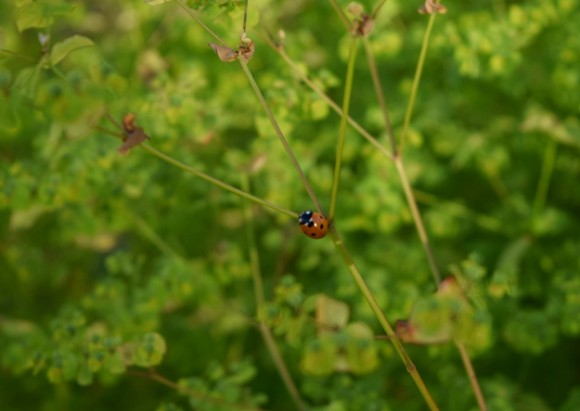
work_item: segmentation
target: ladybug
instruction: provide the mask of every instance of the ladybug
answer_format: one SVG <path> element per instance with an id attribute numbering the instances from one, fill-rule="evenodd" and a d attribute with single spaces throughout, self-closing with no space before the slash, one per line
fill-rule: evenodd
<path id="1" fill-rule="evenodd" d="M 318 239 L 323 238 L 327 234 L 329 227 L 329 223 L 327 218 L 321 213 L 308 210 L 303 212 L 299 216 L 298 220 L 301 229 L 303 233 L 311 238 Z"/>

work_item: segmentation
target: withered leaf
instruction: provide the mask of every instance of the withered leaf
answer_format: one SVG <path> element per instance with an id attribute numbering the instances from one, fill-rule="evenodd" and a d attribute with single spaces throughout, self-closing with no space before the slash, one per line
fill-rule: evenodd
<path id="1" fill-rule="evenodd" d="M 238 52 L 228 47 L 220 45 L 213 43 L 208 43 L 208 44 L 216 53 L 221 61 L 227 62 L 231 62 L 235 61 L 238 55 Z"/>
<path id="2" fill-rule="evenodd" d="M 150 138 L 144 131 L 142 127 L 135 127 L 133 131 L 126 132 L 126 137 L 123 141 L 123 144 L 119 147 L 118 152 L 123 155 L 128 153 L 132 148 L 139 145 L 144 141 L 150 139 Z"/>
<path id="3" fill-rule="evenodd" d="M 447 12 L 447 8 L 436 0 L 426 0 L 424 5 L 419 8 L 418 12 L 421 14 L 436 14 L 434 13 L 444 14 Z"/>

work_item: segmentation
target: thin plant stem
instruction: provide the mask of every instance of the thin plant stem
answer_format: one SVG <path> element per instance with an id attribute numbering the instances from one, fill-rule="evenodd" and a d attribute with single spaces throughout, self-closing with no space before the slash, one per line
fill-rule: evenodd
<path id="1" fill-rule="evenodd" d="M 367 57 L 368 63 L 372 78 L 376 96 L 378 100 L 384 119 L 385 125 L 391 148 L 394 157 L 398 156 L 398 152 L 391 120 L 389 114 L 382 89 L 382 87 L 376 63 L 368 37 L 364 36 L 363 40 Z"/>
<path id="2" fill-rule="evenodd" d="M 377 16 L 383 6 L 386 2 L 386 0 L 381 0 L 375 7 L 373 10 L 372 15 L 372 19 L 376 19 Z"/>
<path id="3" fill-rule="evenodd" d="M 159 374 L 154 369 L 150 369 L 149 372 L 131 369 L 126 372 L 130 375 L 149 379 L 174 390 L 182 394 L 187 395 L 198 400 L 207 402 L 219 407 L 227 407 L 230 409 L 244 411 L 266 411 L 256 407 L 230 403 L 220 399 L 209 396 L 207 393 L 200 392 L 188 387 L 184 387 L 173 381 Z"/>
<path id="4" fill-rule="evenodd" d="M 254 286 L 254 293 L 256 301 L 256 312 L 258 320 L 260 320 L 260 316 L 264 307 L 264 292 L 261 274 L 259 256 L 257 249 L 254 228 L 254 217 L 252 214 L 252 210 L 249 204 L 245 204 L 243 208 L 245 217 L 246 235 L 248 242 L 248 248 L 252 278 Z M 248 176 L 244 173 L 242 176 L 241 186 L 246 192 L 250 190 L 250 184 Z"/>
<path id="5" fill-rule="evenodd" d="M 264 323 L 260 321 L 258 325 L 259 330 L 266 345 L 284 383 L 298 410 L 305 411 L 308 409 L 304 403 L 296 386 L 288 370 L 270 329 Z"/>
<path id="6" fill-rule="evenodd" d="M 159 158 L 181 169 L 186 172 L 204 180 L 223 189 L 246 199 L 252 201 L 265 207 L 287 215 L 295 219 L 298 219 L 298 213 L 262 199 L 230 185 L 191 167 L 179 161 L 168 155 L 163 153 L 149 145 L 145 143 L 140 145 L 145 150 Z M 110 134 L 116 137 L 121 138 L 119 134 L 96 125 L 94 128 L 105 133 Z M 106 112 L 106 116 L 113 124 L 117 125 L 117 122 Z"/>
<path id="7" fill-rule="evenodd" d="M 407 136 L 415 102 L 419 85 L 423 70 L 430 38 L 436 15 L 436 12 L 430 15 L 427 27 L 423 38 L 421 50 L 412 85 L 411 92 L 405 114 L 402 133 L 400 138 L 399 151 L 403 150 L 404 143 Z"/>
<path id="8" fill-rule="evenodd" d="M 555 163 L 557 143 L 553 140 L 549 140 L 545 153 L 541 173 L 532 208 L 532 216 L 535 217 L 541 212 L 545 205 L 546 200 L 551 178 Z"/>
<path id="9" fill-rule="evenodd" d="M 401 156 L 397 156 L 394 160 L 395 165 L 401 181 L 408 205 L 411 211 L 420 240 L 427 256 L 429 265 L 435 282 L 438 286 L 441 283 L 441 278 L 430 244 L 417 204 L 403 164 Z"/>
<path id="10" fill-rule="evenodd" d="M 481 411 L 487 411 L 487 406 L 480 387 L 478 381 L 477 377 L 475 372 L 470 358 L 465 345 L 461 342 L 456 341 L 456 346 L 459 352 L 467 374 L 471 384 L 476 400 Z"/>
<path id="11" fill-rule="evenodd" d="M 427 50 L 436 14 L 436 12 L 430 16 L 427 28 L 423 39 L 421 51 L 414 78 L 411 93 L 405 115 L 404 124 L 399 147 L 399 153 L 395 153 L 393 157 L 407 200 L 409 206 L 412 213 L 417 230 L 425 252 L 436 284 L 441 284 L 441 278 L 423 222 L 421 215 L 418 209 L 417 203 L 404 167 L 402 153 L 404 142 L 407 135 L 410 122 L 419 84 L 422 74 Z M 487 407 L 478 382 L 471 360 L 463 342 L 456 341 L 456 345 L 460 353 L 468 378 L 470 381 L 476 400 L 481 411 L 486 411 Z"/>
<path id="12" fill-rule="evenodd" d="M 203 21 L 197 14 L 197 13 L 186 5 L 180 0 L 175 0 L 180 7 L 189 15 L 205 30 L 220 43 L 225 46 L 229 47 L 224 40 L 206 25 Z"/>
<path id="13" fill-rule="evenodd" d="M 37 60 L 31 57 L 20 53 L 14 52 L 10 50 L 4 48 L 0 48 L 0 53 L 2 53 L 16 57 L 33 62 L 36 62 Z"/>
<path id="14" fill-rule="evenodd" d="M 356 60 L 356 56 L 358 48 L 358 37 L 351 36 L 350 40 L 349 57 L 342 106 L 342 110 L 336 154 L 335 163 L 333 183 L 332 187 L 330 205 L 330 209 L 328 217 L 330 221 L 334 221 L 337 200 L 337 196 L 339 183 L 346 131 L 347 121 L 351 97 L 354 72 L 354 67 Z"/>
<path id="15" fill-rule="evenodd" d="M 243 25 L 242 33 L 243 31 L 244 35 L 246 33 L 247 23 L 248 8 L 249 0 L 245 0 L 244 5 Z"/>
<path id="16" fill-rule="evenodd" d="M 482 168 L 484 174 L 487 178 L 490 185 L 499 200 L 504 201 L 510 196 L 510 192 L 498 172 L 487 167 L 486 168 L 485 163 Z"/>
<path id="17" fill-rule="evenodd" d="M 168 257 L 171 257 L 176 259 L 183 260 L 183 257 L 181 256 L 168 245 L 153 229 L 145 220 L 135 213 L 127 208 L 126 207 L 125 212 L 145 237 L 153 244 L 164 254 Z"/>
<path id="18" fill-rule="evenodd" d="M 393 153 L 393 160 L 403 186 L 408 205 L 411 211 L 421 243 L 427 256 L 429 264 L 434 280 L 437 285 L 441 282 L 441 278 L 429 241 L 415 198 L 404 167 L 402 158 L 397 149 L 393 131 L 387 107 L 384 98 L 381 84 L 372 49 L 366 37 L 364 43 L 369 67 L 375 91 L 384 119 L 385 125 Z M 413 88 L 412 97 L 416 94 L 422 70 L 417 70 Z M 418 65 L 422 67 L 424 63 L 426 51 L 426 40 L 429 37 L 425 37 L 421 56 Z M 408 106 L 405 118 L 410 118 L 410 111 L 412 111 L 412 106 Z M 410 99 L 414 101 L 414 96 Z"/>
<path id="19" fill-rule="evenodd" d="M 349 29 L 351 24 L 348 18 L 341 7 L 336 0 L 329 0 L 329 1 L 339 17 L 341 21 L 345 26 L 348 30 Z"/>
<path id="20" fill-rule="evenodd" d="M 426 402 L 430 410 L 439 410 L 429 391 L 423 381 L 416 367 L 409 356 L 399 338 L 394 331 L 380 307 L 375 299 L 373 294 L 361 275 L 336 228 L 332 226 L 329 232 L 330 237 L 342 258 L 356 284 L 375 315 L 381 326 L 389 338 L 395 349 L 418 388 Z"/>
<path id="21" fill-rule="evenodd" d="M 307 409 L 282 356 L 279 350 L 271 331 L 262 319 L 265 307 L 265 302 L 264 291 L 260 267 L 259 255 L 256 243 L 254 227 L 254 217 L 250 206 L 247 203 L 244 208 L 246 232 L 250 262 L 251 271 L 254 287 L 254 294 L 256 301 L 256 317 L 258 321 L 258 328 L 263 340 L 286 387 L 298 410 L 303 411 Z M 250 191 L 250 182 L 247 174 L 243 174 L 241 187 L 246 191 Z"/>
<path id="22" fill-rule="evenodd" d="M 267 102 L 253 76 L 244 58 L 237 58 L 253 90 L 267 115 L 274 130 L 292 163 L 313 203 L 318 211 L 322 213 L 323 211 L 320 203 L 312 187 L 304 173 L 289 144 L 271 110 Z"/>
<path id="23" fill-rule="evenodd" d="M 197 170 L 161 152 L 147 144 L 140 145 L 148 152 L 165 161 L 186 172 L 204 180 L 216 186 L 239 196 L 248 200 L 286 215 L 295 219 L 299 218 L 296 212 L 284 208 L 255 196 L 223 182 L 215 178 Z"/>
<path id="24" fill-rule="evenodd" d="M 269 39 L 265 37 L 265 40 L 270 47 L 275 50 L 284 61 L 291 67 L 301 80 L 335 111 L 337 114 L 342 116 L 342 110 L 339 105 L 332 100 L 329 96 L 324 93 L 325 92 L 311 80 L 304 73 L 282 48 L 278 47 Z M 392 158 L 392 154 L 382 144 L 351 117 L 347 116 L 348 123 L 364 138 L 385 156 L 390 159 Z"/>

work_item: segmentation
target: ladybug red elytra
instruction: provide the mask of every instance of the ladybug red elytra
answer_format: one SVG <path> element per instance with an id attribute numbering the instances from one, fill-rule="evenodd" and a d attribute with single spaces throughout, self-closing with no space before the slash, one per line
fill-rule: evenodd
<path id="1" fill-rule="evenodd" d="M 327 218 L 321 213 L 308 210 L 303 212 L 299 216 L 298 220 L 301 229 L 303 233 L 311 238 L 318 239 L 323 238 L 327 234 L 329 227 L 329 222 Z"/>

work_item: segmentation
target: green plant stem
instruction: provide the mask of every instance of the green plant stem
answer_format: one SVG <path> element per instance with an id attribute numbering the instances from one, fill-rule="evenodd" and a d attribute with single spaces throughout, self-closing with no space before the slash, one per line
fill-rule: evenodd
<path id="1" fill-rule="evenodd" d="M 254 287 L 254 294 L 256 301 L 256 317 L 258 321 L 258 327 L 259 331 L 279 373 L 286 387 L 298 410 L 303 411 L 307 409 L 303 400 L 295 384 L 270 330 L 267 325 L 263 322 L 262 317 L 265 307 L 265 302 L 264 291 L 260 267 L 259 255 L 257 247 L 254 228 L 252 210 L 247 203 L 244 208 L 246 232 L 248 243 L 251 270 Z M 242 188 L 246 191 L 250 191 L 250 184 L 248 176 L 245 173 L 242 178 Z"/>
<path id="2" fill-rule="evenodd" d="M 439 410 L 429 391 L 425 385 L 416 367 L 409 356 L 400 340 L 389 323 L 380 307 L 376 301 L 373 294 L 356 266 L 354 261 L 350 255 L 341 237 L 334 226 L 329 230 L 329 235 L 347 267 L 353 279 L 357 285 L 381 326 L 387 335 L 421 393 L 427 404 L 431 410 Z"/>
<path id="3" fill-rule="evenodd" d="M 436 13 L 430 15 L 427 27 L 423 38 L 421 50 L 412 85 L 411 92 L 405 114 L 402 133 L 400 138 L 399 151 L 403 150 L 404 143 L 407 136 L 415 102 L 419 85 L 423 70 L 430 37 L 436 16 Z"/>
<path id="4" fill-rule="evenodd" d="M 457 348 L 459 352 L 467 374 L 469 379 L 480 410 L 483 411 L 487 411 L 487 406 L 478 382 L 471 360 L 464 344 L 461 342 L 456 341 L 455 343 Z"/>
<path id="5" fill-rule="evenodd" d="M 438 285 L 441 281 L 441 277 L 436 263 L 433 254 L 427 234 L 410 184 L 405 170 L 401 156 L 397 156 L 394 160 L 395 165 L 401 181 L 408 205 L 411 211 L 419 237 L 427 256 L 429 265 L 435 282 Z"/>
<path id="6" fill-rule="evenodd" d="M 440 283 L 441 279 L 440 275 L 418 207 L 404 167 L 402 157 L 397 150 L 396 143 L 388 111 L 383 94 L 380 79 L 370 44 L 365 37 L 365 49 L 376 95 L 380 105 L 392 150 L 393 154 L 393 160 L 403 186 L 408 205 L 411 211 L 421 242 L 426 253 L 431 271 L 436 284 Z M 419 76 L 415 78 L 412 96 L 416 94 L 422 70 L 416 70 Z M 429 37 L 425 37 L 422 52 L 418 65 L 423 66 L 426 50 L 426 45 L 425 41 Z M 410 111 L 412 111 L 412 106 L 408 106 L 405 118 L 410 118 Z M 414 101 L 414 96 L 410 99 Z"/>
<path id="7" fill-rule="evenodd" d="M 242 32 L 245 34 L 246 33 L 247 21 L 248 10 L 249 0 L 245 0 L 244 3 L 244 7 L 243 24 L 243 28 Z"/>
<path id="8" fill-rule="evenodd" d="M 350 103 L 351 98 L 355 64 L 358 47 L 358 37 L 351 36 L 350 40 L 349 57 L 343 98 L 341 119 L 339 129 L 339 134 L 336 152 L 334 174 L 330 204 L 330 209 L 328 217 L 330 221 L 334 221 L 337 200 L 337 196 L 339 183 L 346 131 L 347 122 Z"/>
<path id="9" fill-rule="evenodd" d="M 389 114 L 382 89 L 380 78 L 371 45 L 367 37 L 364 37 L 363 40 L 367 57 L 368 63 L 372 78 L 376 96 L 378 100 L 384 120 L 393 156 L 398 156 L 398 152 L 393 129 Z"/>
<path id="10" fill-rule="evenodd" d="M 436 12 L 430 16 L 426 31 L 423 38 L 421 50 L 412 86 L 411 93 L 405 115 L 403 128 L 399 148 L 399 153 L 395 153 L 393 157 L 407 200 L 409 206 L 412 213 L 419 236 L 428 259 L 432 274 L 437 285 L 441 283 L 441 277 L 437 266 L 421 216 L 418 209 L 417 203 L 405 170 L 402 157 L 403 146 L 407 135 L 419 84 L 422 74 L 430 37 L 435 20 Z M 487 407 L 479 385 L 478 380 L 472 365 L 471 360 L 463 343 L 456 340 L 456 345 L 459 351 L 479 407 L 481 411 L 486 411 Z"/>
<path id="11" fill-rule="evenodd" d="M 381 0 L 375 7 L 373 10 L 372 15 L 372 19 L 376 19 L 377 16 L 383 6 L 386 2 L 386 0 Z"/>
<path id="12" fill-rule="evenodd" d="M 284 50 L 278 47 L 270 40 L 266 38 L 265 40 L 270 47 L 291 67 L 299 78 L 338 114 L 342 117 L 342 110 L 338 104 L 337 104 L 327 95 L 311 80 L 305 75 L 303 70 L 298 67 L 287 54 Z M 357 122 L 352 117 L 347 116 L 348 123 L 364 138 L 389 159 L 393 158 L 390 152 L 374 137 L 369 133 Z"/>
<path id="13" fill-rule="evenodd" d="M 248 242 L 248 249 L 250 260 L 250 264 L 254 288 L 254 293 L 256 301 L 256 312 L 258 320 L 260 320 L 260 316 L 264 307 L 264 292 L 260 268 L 259 255 L 257 249 L 254 228 L 254 218 L 251 207 L 246 203 L 243 208 L 244 212 L 246 231 L 246 235 Z M 250 191 L 250 185 L 248 176 L 245 174 L 242 175 L 242 188 L 246 191 Z"/>
<path id="14" fill-rule="evenodd" d="M 544 154 L 544 156 L 541 173 L 536 192 L 532 208 L 532 216 L 533 218 L 537 217 L 544 208 L 550 183 L 550 182 L 554 167 L 556 155 L 556 151 L 557 143 L 553 140 L 549 139 L 548 144 Z"/>
<path id="15" fill-rule="evenodd" d="M 320 203 L 313 189 L 304 173 L 291 148 L 280 127 L 253 76 L 249 69 L 247 63 L 241 56 L 238 60 L 250 84 L 268 117 L 272 126 L 299 176 L 305 188 L 318 211 L 322 213 L 323 211 Z"/>
<path id="16" fill-rule="evenodd" d="M 293 380 L 288 370 L 281 354 L 270 330 L 263 322 L 259 322 L 258 327 L 264 341 L 283 381 L 298 410 L 302 411 L 306 411 L 307 409 Z"/>
<path id="17" fill-rule="evenodd" d="M 189 15 L 205 30 L 220 43 L 224 46 L 229 47 L 224 40 L 209 28 L 197 14 L 197 13 L 186 5 L 180 0 L 175 0 L 182 9 Z"/>
<path id="18" fill-rule="evenodd" d="M 124 205 L 125 213 L 131 219 L 141 233 L 154 245 L 162 252 L 168 257 L 175 258 L 175 259 L 184 260 L 182 256 L 181 256 L 170 247 L 153 229 L 146 221 L 134 212 Z"/>
<path id="19" fill-rule="evenodd" d="M 332 4 L 331 5 L 339 17 L 341 21 L 347 29 L 348 30 L 349 30 L 351 24 L 348 18 L 342 8 L 338 3 L 336 0 L 330 0 L 328 1 Z"/>
<path id="20" fill-rule="evenodd" d="M 33 62 L 37 62 L 37 60 L 31 57 L 20 53 L 14 52 L 10 50 L 4 48 L 0 48 L 0 53 L 2 53 L 16 57 L 29 61 Z"/>
<path id="21" fill-rule="evenodd" d="M 135 376 L 150 379 L 160 384 L 170 388 L 182 394 L 187 395 L 198 400 L 207 402 L 221 408 L 226 407 L 230 409 L 242 411 L 264 411 L 262 409 L 250 406 L 246 406 L 238 404 L 233 404 L 220 399 L 211 397 L 206 393 L 200 392 L 191 388 L 182 386 L 157 373 L 153 368 L 148 371 L 135 370 L 131 369 L 127 371 L 127 374 Z"/>
<path id="22" fill-rule="evenodd" d="M 298 216 L 296 212 L 289 210 L 250 194 L 237 188 L 227 184 L 217 179 L 195 169 L 161 152 L 147 144 L 140 145 L 148 152 L 165 161 L 186 172 L 202 179 L 216 186 L 239 196 L 248 200 L 289 216 L 297 220 Z"/>

